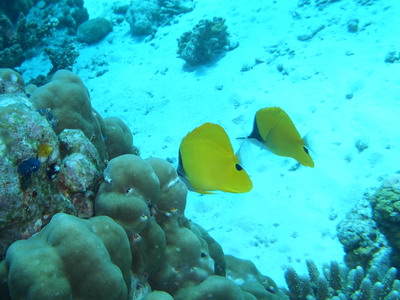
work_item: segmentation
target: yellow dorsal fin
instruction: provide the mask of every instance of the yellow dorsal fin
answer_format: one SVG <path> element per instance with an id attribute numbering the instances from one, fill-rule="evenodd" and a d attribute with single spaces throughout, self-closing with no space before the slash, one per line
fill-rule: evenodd
<path id="1" fill-rule="evenodd" d="M 220 149 L 225 151 L 229 153 L 233 153 L 233 149 L 230 142 L 229 138 L 224 129 L 220 125 L 208 122 L 198 127 L 192 131 L 186 136 L 182 142 L 182 144 L 190 142 L 192 139 L 196 139 L 197 141 L 202 140 L 206 140 L 211 143 L 216 143 Z"/>
<path id="2" fill-rule="evenodd" d="M 270 107 L 268 108 L 260 109 L 256 114 L 256 119 L 259 132 L 264 141 L 266 141 L 268 136 L 274 128 L 277 128 L 283 126 L 285 131 L 288 131 L 292 137 L 300 140 L 302 138 L 297 131 L 295 125 L 287 114 L 284 110 L 278 107 Z"/>

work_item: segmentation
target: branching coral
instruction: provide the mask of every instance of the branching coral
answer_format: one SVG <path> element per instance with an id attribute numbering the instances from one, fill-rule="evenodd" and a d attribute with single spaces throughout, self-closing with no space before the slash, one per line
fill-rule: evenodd
<path id="1" fill-rule="evenodd" d="M 285 279 L 289 288 L 286 292 L 291 300 L 310 300 L 314 299 L 318 300 L 333 299 L 340 300 L 338 299 L 348 300 L 352 299 L 357 300 L 392 300 L 399 299 L 400 295 L 400 281 L 396 279 L 397 268 L 390 268 L 384 277 L 380 276 L 378 270 L 373 266 L 367 274 L 361 266 L 359 266 L 349 271 L 347 268 L 340 266 L 335 260 L 329 265 L 323 266 L 322 275 L 312 260 L 307 260 L 308 276 L 299 276 L 295 270 L 290 266 L 285 273 Z"/>
<path id="2" fill-rule="evenodd" d="M 26 17 L 22 14 L 19 15 L 15 31 L 13 29 L 10 22 L 5 15 L 0 13 L 0 23 L 5 26 L 1 26 L 1 33 L 2 37 L 0 51 L 0 65 L 3 67 L 14 67 L 19 65 L 26 57 L 27 51 L 40 42 L 45 36 L 50 35 L 58 23 L 57 19 L 48 17 L 39 24 L 32 21 L 27 21 Z"/>

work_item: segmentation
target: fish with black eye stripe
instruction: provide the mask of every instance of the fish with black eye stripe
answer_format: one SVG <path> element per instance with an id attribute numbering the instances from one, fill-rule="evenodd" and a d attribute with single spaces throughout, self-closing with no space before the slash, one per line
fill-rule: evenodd
<path id="1" fill-rule="evenodd" d="M 301 137 L 294 124 L 286 112 L 282 109 L 278 107 L 270 107 L 257 110 L 254 120 L 253 130 L 247 139 L 253 143 L 267 149 L 277 155 L 281 156 L 294 158 L 296 160 L 302 165 L 313 168 L 314 166 L 314 162 L 310 155 L 307 143 L 305 139 Z"/>
<path id="2" fill-rule="evenodd" d="M 213 191 L 219 191 L 235 193 L 244 193 L 252 190 L 252 181 L 240 163 L 239 158 L 234 152 L 228 136 L 223 128 L 219 125 L 211 123 L 205 123 L 189 133 L 183 138 L 179 150 L 179 163 L 177 172 L 190 190 L 209 195 Z M 306 141 L 300 135 L 291 119 L 284 110 L 278 107 L 269 107 L 258 110 L 255 115 L 253 129 L 250 135 L 245 139 L 244 143 L 249 141 L 278 155 L 293 158 L 303 165 L 314 168 L 314 162 L 310 155 Z"/>
<path id="3" fill-rule="evenodd" d="M 239 163 L 239 159 L 234 152 L 228 136 L 223 128 L 219 125 L 211 123 L 205 123 L 192 131 L 185 136 L 182 141 L 179 150 L 179 160 L 178 173 L 190 190 L 205 194 L 209 194 L 213 191 L 220 191 L 234 193 L 244 193 L 252 190 L 252 183 L 248 175 Z"/>

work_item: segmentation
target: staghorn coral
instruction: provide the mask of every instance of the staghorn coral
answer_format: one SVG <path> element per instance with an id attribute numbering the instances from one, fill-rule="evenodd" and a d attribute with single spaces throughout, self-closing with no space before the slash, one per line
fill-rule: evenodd
<path id="1" fill-rule="evenodd" d="M 393 267 L 389 269 L 384 276 L 380 276 L 376 267 L 371 267 L 370 272 L 365 272 L 363 268 L 359 266 L 349 271 L 347 268 L 340 266 L 338 262 L 333 261 L 328 265 L 323 266 L 322 271 L 322 275 L 312 260 L 307 260 L 308 276 L 299 276 L 295 270 L 290 266 L 285 272 L 285 279 L 289 289 L 285 291 L 291 300 L 313 300 L 311 299 L 322 300 L 328 299 L 337 300 L 348 300 L 352 299 L 357 300 L 390 300 L 399 299 L 400 295 L 400 281 L 396 279 L 397 269 Z"/>

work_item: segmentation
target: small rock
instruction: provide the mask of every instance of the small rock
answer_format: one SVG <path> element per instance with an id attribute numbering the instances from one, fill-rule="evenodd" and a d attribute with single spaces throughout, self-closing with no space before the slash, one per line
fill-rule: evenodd
<path id="1" fill-rule="evenodd" d="M 104 18 L 100 17 L 99 18 L 91 19 L 81 24 L 78 28 L 77 37 L 78 41 L 89 44 L 93 44 L 98 42 L 102 39 L 109 33 L 112 31 L 112 23 L 108 20 Z"/>

